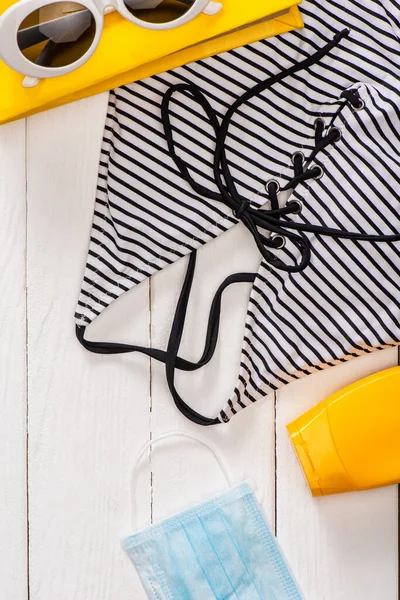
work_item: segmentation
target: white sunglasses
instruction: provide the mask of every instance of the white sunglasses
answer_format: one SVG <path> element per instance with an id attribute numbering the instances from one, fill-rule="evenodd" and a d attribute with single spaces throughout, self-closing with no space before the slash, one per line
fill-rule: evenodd
<path id="1" fill-rule="evenodd" d="M 46 5 L 43 0 L 21 0 L 6 10 L 0 18 L 0 58 L 14 70 L 26 76 L 23 82 L 24 87 L 32 87 L 38 83 L 40 79 L 54 77 L 66 74 L 76 69 L 86 62 L 94 52 L 102 34 L 104 15 L 115 10 L 128 20 L 141 27 L 156 30 L 166 30 L 185 24 L 201 13 L 215 16 L 222 8 L 222 3 L 211 0 L 81 0 L 77 3 L 66 0 L 59 0 Z"/>

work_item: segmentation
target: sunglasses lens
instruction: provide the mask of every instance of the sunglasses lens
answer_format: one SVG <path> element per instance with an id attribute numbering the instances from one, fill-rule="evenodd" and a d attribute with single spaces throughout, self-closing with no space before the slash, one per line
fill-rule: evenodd
<path id="1" fill-rule="evenodd" d="M 151 23 L 166 24 L 174 21 L 186 14 L 193 5 L 196 0 L 125 0 L 125 5 L 132 15 L 143 21 Z"/>
<path id="2" fill-rule="evenodd" d="M 56 68 L 68 66 L 82 58 L 92 45 L 95 37 L 96 29 L 96 22 L 90 10 L 80 4 L 73 2 L 56 2 L 45 6 L 31 13 L 20 25 L 17 36 L 19 48 L 23 55 L 34 64 L 49 68 Z"/>

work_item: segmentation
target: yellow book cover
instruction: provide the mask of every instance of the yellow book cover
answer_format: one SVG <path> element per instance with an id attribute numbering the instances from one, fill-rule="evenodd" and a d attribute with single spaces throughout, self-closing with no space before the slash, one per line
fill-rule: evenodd
<path id="1" fill-rule="evenodd" d="M 34 88 L 22 88 L 23 76 L 15 72 L 0 60 L 0 124 L 119 86 L 148 76 L 246 44 L 303 26 L 297 6 L 300 0 L 257 0 L 247 3 L 242 0 L 225 0 L 223 10 L 213 17 L 202 14 L 179 28 L 161 31 L 148 30 L 131 23 L 116 13 L 106 15 L 103 33 L 100 43 L 92 57 L 81 67 L 72 73 L 60 77 L 43 80 Z M 1 0 L 1 13 L 13 3 Z"/>

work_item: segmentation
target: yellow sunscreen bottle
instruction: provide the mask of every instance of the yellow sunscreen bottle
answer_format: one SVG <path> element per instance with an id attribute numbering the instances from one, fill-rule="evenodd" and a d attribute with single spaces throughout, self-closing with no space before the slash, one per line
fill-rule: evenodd
<path id="1" fill-rule="evenodd" d="M 393 484 L 400 482 L 400 367 L 395 367 L 377 373 L 361 380 L 335 393 L 288 425 L 287 427 L 313 496 L 321 496 L 338 493 L 368 489 Z"/>

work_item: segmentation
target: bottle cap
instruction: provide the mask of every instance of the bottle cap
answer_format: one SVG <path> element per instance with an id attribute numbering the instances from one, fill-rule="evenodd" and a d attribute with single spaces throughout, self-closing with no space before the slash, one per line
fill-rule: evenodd
<path id="1" fill-rule="evenodd" d="M 375 488 L 400 482 L 400 366 L 373 374 L 342 389 L 330 396 L 287 426 L 293 444 L 312 494 L 318 496 Z"/>
<path id="2" fill-rule="evenodd" d="M 318 410 L 312 409 L 288 425 L 287 428 L 311 492 L 314 497 L 353 491 L 358 489 L 347 473 L 339 455 L 332 437 L 327 408 L 322 409 L 317 406 Z"/>

